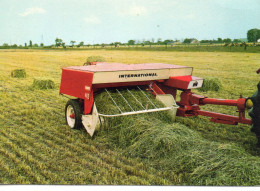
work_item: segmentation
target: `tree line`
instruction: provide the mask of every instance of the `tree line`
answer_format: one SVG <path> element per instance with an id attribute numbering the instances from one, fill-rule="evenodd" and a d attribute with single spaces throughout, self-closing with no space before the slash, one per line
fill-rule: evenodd
<path id="1" fill-rule="evenodd" d="M 88 46 L 86 47 L 95 46 L 103 46 L 101 47 L 110 46 L 115 46 L 115 47 L 123 45 L 128 46 L 138 45 L 141 46 L 163 45 L 184 44 L 199 44 L 197 43 L 220 44 L 240 43 L 245 42 L 245 41 L 241 39 L 236 39 L 224 38 L 226 39 L 219 38 L 211 40 L 201 40 L 199 41 L 195 38 L 186 38 L 182 40 L 180 40 L 174 39 L 176 40 L 170 39 L 163 40 L 159 37 L 156 41 L 153 37 L 151 40 L 137 40 L 131 39 L 126 42 L 127 43 L 118 42 L 114 42 L 107 44 L 103 43 L 99 44 L 86 44 L 82 41 L 76 43 L 76 41 L 72 40 L 70 41 L 70 45 L 68 45 L 60 38 L 56 38 L 55 40 L 55 44 L 48 46 L 44 46 L 44 43 L 39 43 L 41 44 L 33 43 L 31 39 L 28 44 L 24 42 L 24 47 L 23 45 L 19 45 L 19 47 L 17 44 L 9 45 L 5 43 L 0 47 L 5 48 L 30 48 L 45 47 L 50 48 L 54 46 L 57 47 L 64 47 L 62 48 L 71 47 L 77 47 Z M 247 35 L 247 41 L 253 43 L 258 42 L 260 39 L 260 30 L 255 28 L 256 29 L 252 29 L 248 30 Z"/>

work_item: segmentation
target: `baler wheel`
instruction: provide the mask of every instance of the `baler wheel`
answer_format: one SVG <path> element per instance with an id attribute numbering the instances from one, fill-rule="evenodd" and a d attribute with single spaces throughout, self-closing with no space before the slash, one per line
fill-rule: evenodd
<path id="1" fill-rule="evenodd" d="M 82 127 L 82 121 L 81 116 L 83 112 L 82 113 L 82 109 L 78 101 L 79 100 L 71 99 L 67 102 L 67 103 L 65 107 L 65 119 L 68 125 L 73 129 L 78 129 Z"/>

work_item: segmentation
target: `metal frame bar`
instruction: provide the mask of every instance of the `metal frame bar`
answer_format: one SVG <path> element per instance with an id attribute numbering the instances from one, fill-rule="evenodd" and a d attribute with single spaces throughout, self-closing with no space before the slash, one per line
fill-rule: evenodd
<path id="1" fill-rule="evenodd" d="M 144 90 L 140 90 L 142 89 L 138 86 L 137 87 L 145 96 L 150 102 L 151 104 L 152 102 L 152 104 L 156 109 L 157 107 L 155 105 L 150 99 L 143 91 Z"/>
<path id="2" fill-rule="evenodd" d="M 145 108 L 138 99 L 134 96 L 132 92 L 128 90 L 130 89 L 126 88 L 127 90 L 132 96 L 136 101 L 137 102 L 143 107 L 144 110 Z"/>
<path id="3" fill-rule="evenodd" d="M 152 90 L 156 95 L 160 95 L 153 89 L 152 84 L 152 82 L 149 86 L 151 90 L 152 88 Z M 160 97 L 157 98 L 161 101 L 162 101 L 160 98 Z"/>
<path id="4" fill-rule="evenodd" d="M 113 102 L 117 107 L 121 113 L 123 113 L 119 106 L 117 104 L 112 97 L 108 90 L 105 88 L 105 90 L 108 94 L 112 100 Z"/>
<path id="5" fill-rule="evenodd" d="M 131 109 L 133 111 L 135 111 L 126 99 L 117 88 L 116 90 L 124 100 Z"/>
<path id="6" fill-rule="evenodd" d="M 99 113 L 98 115 L 100 116 L 107 117 L 113 117 L 122 116 L 131 115 L 145 113 L 149 113 L 159 111 L 165 111 L 170 110 L 173 108 L 171 107 L 167 107 L 163 108 L 159 108 L 155 109 L 143 110 L 131 112 L 126 112 L 119 114 L 115 114 L 111 115 L 103 114 Z"/>

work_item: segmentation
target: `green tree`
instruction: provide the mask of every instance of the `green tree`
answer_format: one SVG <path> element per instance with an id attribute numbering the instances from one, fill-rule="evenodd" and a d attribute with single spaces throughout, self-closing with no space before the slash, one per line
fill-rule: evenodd
<path id="1" fill-rule="evenodd" d="M 72 41 L 74 40 L 70 41 L 71 45 L 74 46 L 74 45 L 76 42 L 77 41 Z"/>
<path id="2" fill-rule="evenodd" d="M 55 41 L 55 46 L 58 47 L 62 45 L 63 40 L 58 38 L 56 38 Z"/>
<path id="3" fill-rule="evenodd" d="M 123 44 L 120 42 L 114 42 L 115 47 L 119 47 L 119 45 Z"/>
<path id="4" fill-rule="evenodd" d="M 172 40 L 166 39 L 168 40 L 164 40 L 163 43 L 167 49 L 168 42 L 169 43 L 174 41 Z"/>
<path id="5" fill-rule="evenodd" d="M 234 39 L 233 41 L 234 43 L 238 43 L 243 42 L 239 39 Z"/>
<path id="6" fill-rule="evenodd" d="M 80 46 L 84 46 L 84 42 L 82 41 L 78 44 L 79 48 Z"/>
<path id="7" fill-rule="evenodd" d="M 29 46 L 32 47 L 32 40 L 29 41 Z"/>
<path id="8" fill-rule="evenodd" d="M 151 42 L 148 40 L 147 40 L 143 42 L 145 45 L 151 45 Z"/>
<path id="9" fill-rule="evenodd" d="M 222 38 L 218 38 L 217 41 L 218 43 L 222 43 L 223 42 Z"/>
<path id="10" fill-rule="evenodd" d="M 258 39 L 260 39 L 260 30 L 255 28 L 256 29 L 252 29 L 247 32 L 247 36 L 248 42 L 257 42 Z"/>
<path id="11" fill-rule="evenodd" d="M 222 40 L 224 41 L 222 42 L 227 43 L 231 43 L 233 41 L 229 38 L 227 38 Z"/>
<path id="12" fill-rule="evenodd" d="M 162 43 L 162 39 L 160 38 L 157 39 L 157 44 L 160 45 Z"/>
<path id="13" fill-rule="evenodd" d="M 188 44 L 191 43 L 192 39 L 186 38 L 185 38 L 183 42 L 184 43 Z"/>
<path id="14" fill-rule="evenodd" d="M 210 40 L 201 40 L 200 43 L 210 43 Z"/>
<path id="15" fill-rule="evenodd" d="M 128 40 L 128 45 L 134 45 L 135 44 L 135 40 Z"/>
<path id="16" fill-rule="evenodd" d="M 173 42 L 173 40 L 169 39 L 165 40 L 162 42 L 166 45 L 171 42 Z"/>
<path id="17" fill-rule="evenodd" d="M 27 47 L 27 43 L 25 43 L 25 47 Z"/>
<path id="18" fill-rule="evenodd" d="M 42 47 L 45 45 L 42 43 L 39 45 Z"/>

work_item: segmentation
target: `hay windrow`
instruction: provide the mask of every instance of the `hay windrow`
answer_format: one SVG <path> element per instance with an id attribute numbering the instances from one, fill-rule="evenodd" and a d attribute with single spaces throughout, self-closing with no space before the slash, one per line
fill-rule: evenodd
<path id="1" fill-rule="evenodd" d="M 201 88 L 197 89 L 202 92 L 213 91 L 219 91 L 222 87 L 221 81 L 217 78 L 205 78 L 203 84 L 203 85 Z"/>
<path id="2" fill-rule="evenodd" d="M 217 142 L 212 142 L 203 138 L 195 131 L 182 124 L 173 122 L 166 112 L 154 112 L 156 113 L 142 114 L 138 115 L 112 118 L 106 119 L 107 123 L 105 128 L 98 132 L 99 135 L 108 137 L 109 141 L 123 150 L 124 155 L 141 158 L 144 162 L 165 173 L 177 175 L 179 181 L 186 185 L 258 185 L 260 176 L 260 163 L 254 156 L 248 157 L 244 149 L 232 144 L 221 144 Z M 99 112 L 118 112 L 105 91 L 95 97 Z M 120 101 L 118 93 L 114 92 L 113 96 L 123 107 L 124 103 Z M 134 89 L 130 90 L 137 94 Z"/>
<path id="3" fill-rule="evenodd" d="M 83 65 L 88 65 L 92 62 L 105 62 L 105 58 L 101 56 L 91 56 L 86 59 L 86 63 Z"/>
<path id="4" fill-rule="evenodd" d="M 36 89 L 45 90 L 50 89 L 54 89 L 55 85 L 53 81 L 49 79 L 34 79 L 32 86 L 32 88 Z"/>
<path id="5" fill-rule="evenodd" d="M 16 78 L 26 78 L 26 73 L 25 69 L 16 69 L 11 72 L 11 77 Z"/>

